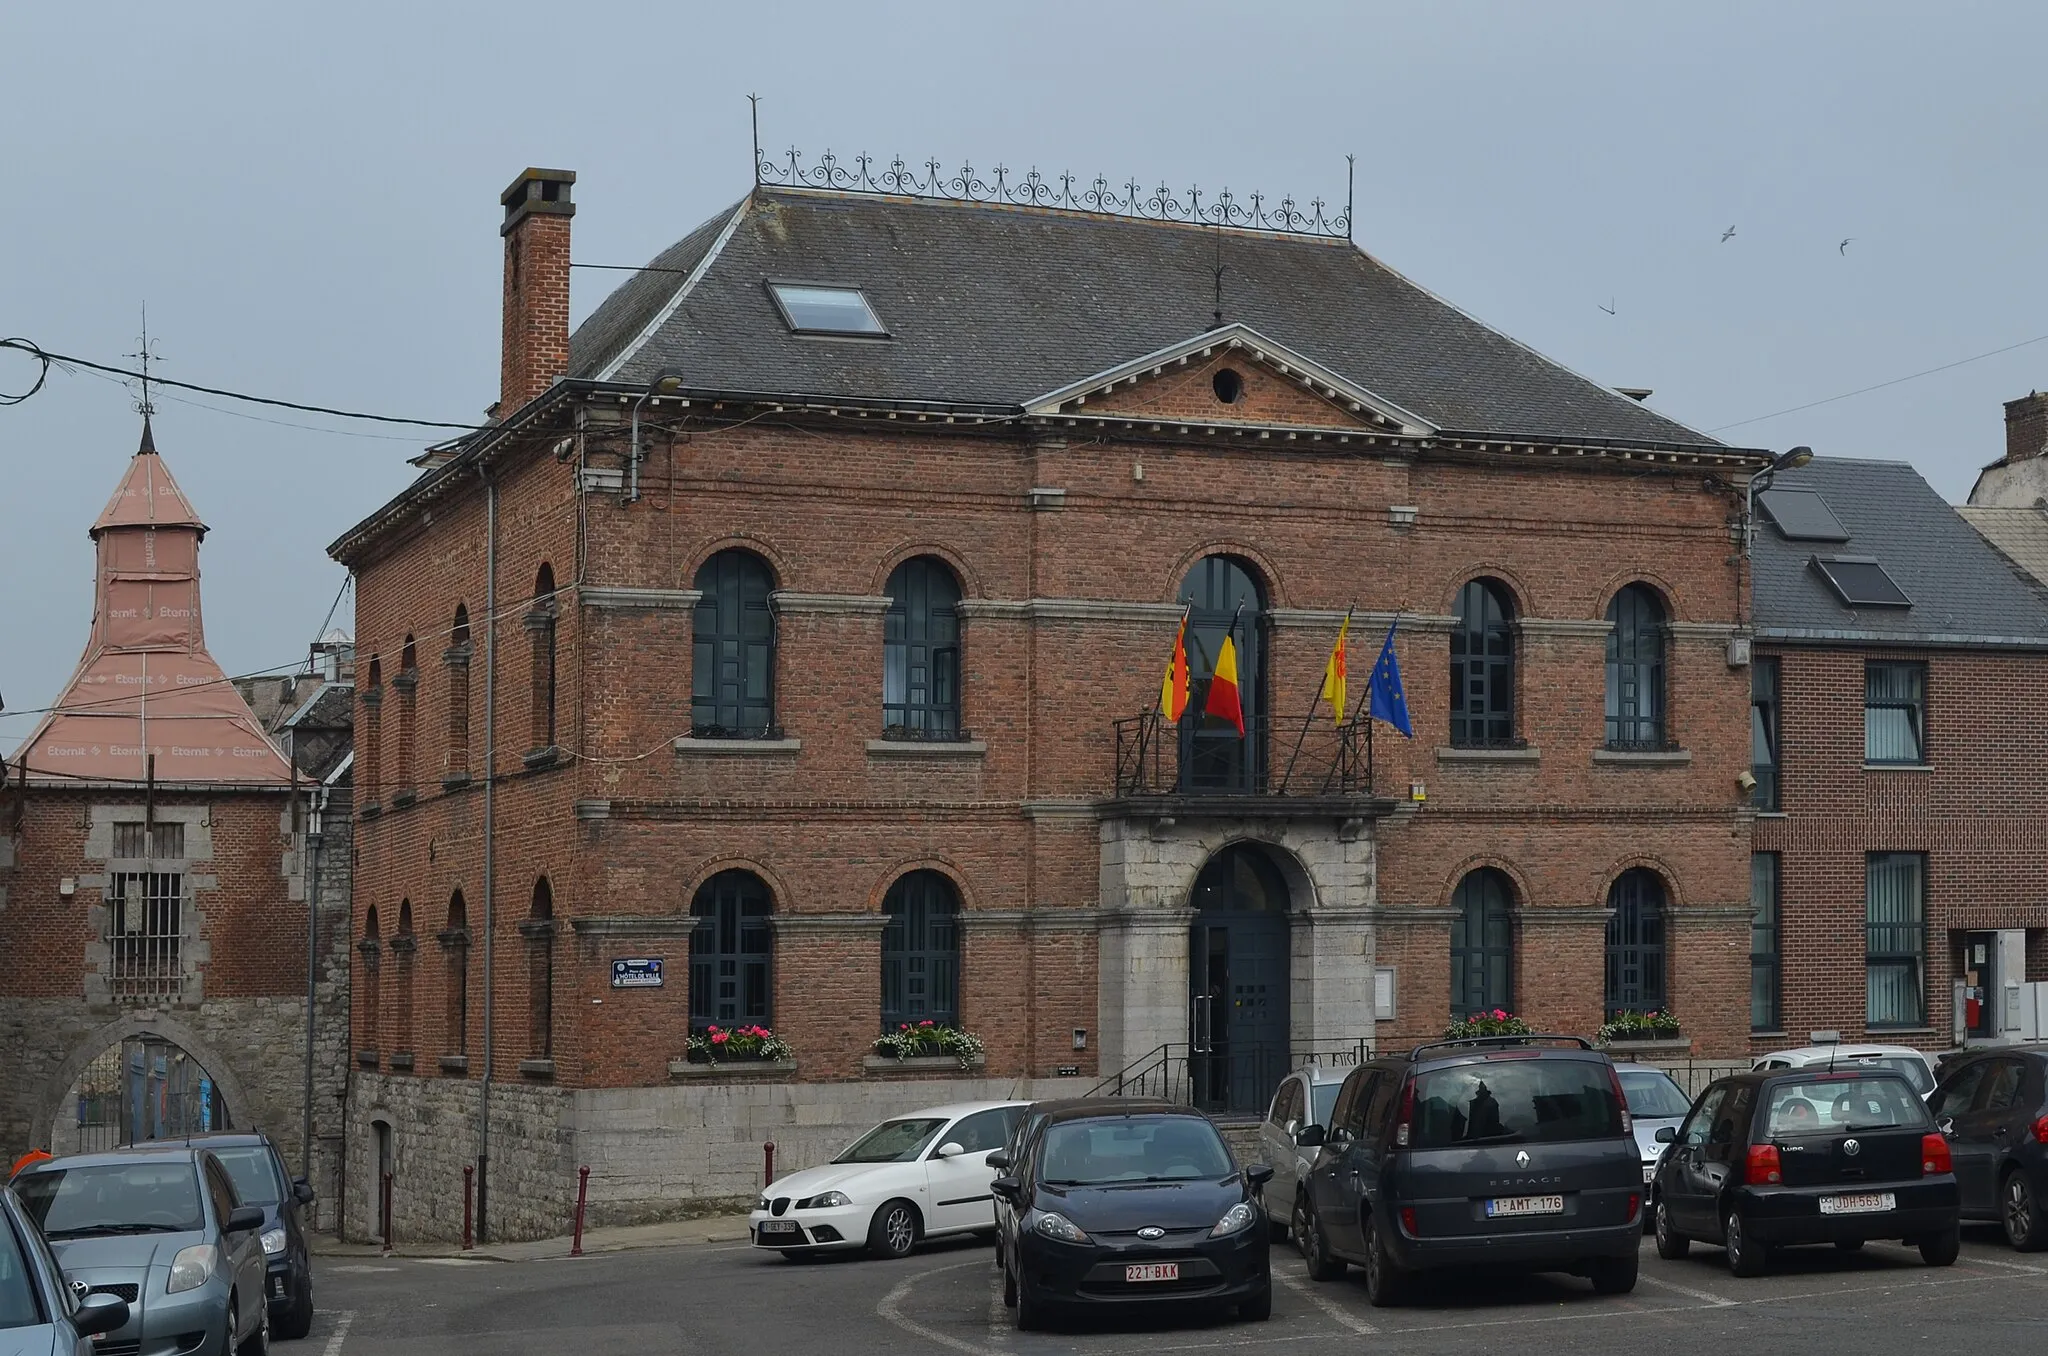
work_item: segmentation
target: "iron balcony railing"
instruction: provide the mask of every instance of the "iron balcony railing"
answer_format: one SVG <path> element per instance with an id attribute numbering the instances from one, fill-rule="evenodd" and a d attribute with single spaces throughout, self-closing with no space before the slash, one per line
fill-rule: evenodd
<path id="1" fill-rule="evenodd" d="M 1231 796 L 1275 796 L 1313 798 L 1369 796 L 1373 794 L 1372 723 L 1368 718 L 1333 724 L 1328 714 L 1248 717 L 1242 737 L 1233 729 L 1192 715 L 1173 723 L 1157 710 L 1115 721 L 1115 785 L 1117 798 Z"/>

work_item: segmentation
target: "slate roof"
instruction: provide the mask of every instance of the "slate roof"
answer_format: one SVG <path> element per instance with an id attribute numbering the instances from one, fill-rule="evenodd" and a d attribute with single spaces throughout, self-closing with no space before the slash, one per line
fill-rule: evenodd
<path id="1" fill-rule="evenodd" d="M 1779 473 L 1773 488 L 1817 490 L 1850 535 L 1848 542 L 1788 541 L 1761 510 L 1753 546 L 1753 612 L 1757 636 L 1764 640 L 1933 646 L 1948 645 L 2002 645 L 2048 647 L 2048 598 L 1905 463 L 1845 458 L 1817 458 L 1806 467 Z M 1912 602 L 1911 608 L 1852 608 L 1844 604 L 1811 562 L 1814 557 L 1874 557 Z"/>
<path id="2" fill-rule="evenodd" d="M 2019 567 L 2038 582 L 2048 585 L 2048 511 L 2037 507 L 1966 506 L 1957 508 L 1965 520 Z"/>
<path id="3" fill-rule="evenodd" d="M 572 336 L 569 377 L 643 384 L 665 368 L 681 369 L 693 388 L 737 393 L 840 397 L 1011 409 L 1053 390 L 1206 331 L 1214 325 L 1216 256 L 1222 246 L 1224 319 L 1244 324 L 1448 431 L 1629 444 L 1716 446 L 1716 441 L 1538 354 L 1414 284 L 1349 243 L 1215 229 L 1060 211 L 756 187 L 748 197 L 683 238 L 611 295 Z M 769 280 L 860 286 L 893 337 L 882 342 L 792 335 L 764 287 Z"/>

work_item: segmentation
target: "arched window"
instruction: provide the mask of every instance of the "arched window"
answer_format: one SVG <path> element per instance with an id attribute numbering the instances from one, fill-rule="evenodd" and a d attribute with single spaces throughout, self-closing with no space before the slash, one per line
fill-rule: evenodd
<path id="1" fill-rule="evenodd" d="M 550 565 L 544 562 L 538 569 L 532 605 L 523 620 L 530 642 L 530 670 L 531 750 L 536 752 L 554 748 L 557 743 L 557 657 L 556 634 L 557 608 L 555 579 Z"/>
<path id="2" fill-rule="evenodd" d="M 1253 791 L 1263 789 L 1266 752 L 1266 660 L 1265 589 L 1246 564 L 1236 558 L 1218 555 L 1202 558 L 1184 579 L 1178 597 L 1189 606 L 1187 641 L 1191 695 L 1181 727 L 1181 791 Z M 1227 634 L 1233 641 L 1238 675 L 1238 697 L 1244 723 L 1243 736 L 1229 721 L 1206 714 L 1217 659 Z"/>
<path id="3" fill-rule="evenodd" d="M 1664 917 L 1665 893 L 1662 880 L 1653 871 L 1639 867 L 1623 873 L 1611 886 L 1607 901 L 1611 914 L 1608 922 L 1605 958 L 1605 1005 L 1609 1016 L 1624 1010 L 1643 1011 L 1662 1009 L 1666 1003 Z"/>
<path id="4" fill-rule="evenodd" d="M 694 615 L 692 726 L 696 737 L 760 738 L 774 735 L 773 685 L 775 625 L 768 598 L 774 586 L 768 566 L 761 558 L 745 550 L 731 549 L 716 553 L 700 568 L 694 583 L 701 596 Z"/>
<path id="5" fill-rule="evenodd" d="M 1451 1016 L 1454 1021 L 1475 1013 L 1514 1009 L 1512 886 L 1505 874 L 1493 868 L 1480 868 L 1465 875 L 1454 893 L 1451 926 Z"/>
<path id="6" fill-rule="evenodd" d="M 397 702 L 397 743 L 396 775 L 393 798 L 395 803 L 408 802 L 416 796 L 415 757 L 416 717 L 418 678 L 415 640 L 409 633 L 404 640 L 400 669 L 393 679 Z"/>
<path id="7" fill-rule="evenodd" d="M 520 927 L 528 947 L 529 993 L 529 1052 L 536 1059 L 553 1059 L 554 943 L 557 928 L 549 880 L 543 875 L 534 884 L 529 917 Z"/>
<path id="8" fill-rule="evenodd" d="M 462 893 L 458 890 L 452 894 L 448 905 L 446 929 L 436 938 L 445 952 L 446 970 L 443 1054 L 463 1057 L 467 1054 L 468 979 L 470 936 L 467 925 L 466 906 Z"/>
<path id="9" fill-rule="evenodd" d="M 381 1005 L 380 984 L 381 946 L 377 908 L 372 904 L 367 911 L 363 934 L 357 945 L 361 963 L 357 968 L 360 979 L 357 989 L 361 1001 L 358 1019 L 358 1062 L 374 1067 L 379 1058 Z"/>
<path id="10" fill-rule="evenodd" d="M 1667 617 L 1658 595 L 1645 584 L 1631 584 L 1617 592 L 1606 613 L 1611 627 L 1606 642 L 1606 743 L 1613 749 L 1658 750 L 1667 747 L 1665 712 L 1665 650 Z"/>
<path id="11" fill-rule="evenodd" d="M 472 650 L 468 612 L 465 605 L 458 605 L 450 635 L 450 644 L 443 656 L 448 675 L 448 722 L 444 772 L 444 780 L 455 782 L 467 781 L 469 773 L 469 731 L 470 683 L 469 678 Z"/>
<path id="12" fill-rule="evenodd" d="M 770 896 L 764 882 L 750 872 L 730 869 L 713 876 L 699 888 L 690 908 L 696 922 L 691 934 L 690 1019 L 693 1029 L 716 1023 L 724 1027 L 739 1023 L 770 1024 L 772 1018 Z"/>
<path id="13" fill-rule="evenodd" d="M 893 884 L 884 898 L 883 911 L 887 919 L 882 938 L 882 1027 L 886 1031 L 928 1020 L 940 1025 L 959 1025 L 958 897 L 951 881 L 939 872 L 922 870 L 908 873 Z"/>
<path id="14" fill-rule="evenodd" d="M 1452 747 L 1481 748 L 1510 746 L 1514 741 L 1514 651 L 1510 594 L 1496 580 L 1478 578 L 1465 584 L 1458 594 L 1450 643 L 1450 677 L 1451 741 Z"/>
<path id="15" fill-rule="evenodd" d="M 369 657 L 365 673 L 366 682 L 358 697 L 362 709 L 360 737 L 357 742 L 360 752 L 357 782 L 362 803 L 366 809 L 380 808 L 381 728 L 381 708 L 384 697 L 380 659 L 374 654 Z"/>
<path id="16" fill-rule="evenodd" d="M 398 1068 L 401 1056 L 409 1065 L 414 1047 L 413 1025 L 416 941 L 410 900 L 402 900 L 396 931 L 390 943 L 396 974 L 396 1008 L 393 1039 L 393 1065 Z"/>
<path id="17" fill-rule="evenodd" d="M 960 730 L 960 631 L 957 610 L 961 588 L 947 564 L 931 557 L 917 557 L 896 566 L 885 587 L 891 601 L 885 619 L 884 688 L 884 734 L 892 737 L 934 739 L 958 738 Z"/>

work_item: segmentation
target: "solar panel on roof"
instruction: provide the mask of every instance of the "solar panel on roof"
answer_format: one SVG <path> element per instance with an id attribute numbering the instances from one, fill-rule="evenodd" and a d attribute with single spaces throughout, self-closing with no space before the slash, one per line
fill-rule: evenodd
<path id="1" fill-rule="evenodd" d="M 1911 607 L 1911 601 L 1875 559 L 1856 557 L 1822 558 L 1817 556 L 1811 561 L 1845 604 L 1851 607 Z"/>
<path id="2" fill-rule="evenodd" d="M 1784 538 L 1789 540 L 1848 541 L 1850 536 L 1819 493 L 1811 490 L 1776 489 L 1766 491 L 1758 496 L 1759 502 Z"/>

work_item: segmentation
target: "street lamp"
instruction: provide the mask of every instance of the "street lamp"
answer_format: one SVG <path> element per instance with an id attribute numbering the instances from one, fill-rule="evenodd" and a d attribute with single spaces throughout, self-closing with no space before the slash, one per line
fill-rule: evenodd
<path id="1" fill-rule="evenodd" d="M 671 395 L 680 390 L 684 382 L 684 375 L 679 369 L 669 368 L 661 371 L 651 380 L 643 394 L 632 407 L 630 457 L 630 485 L 626 500 L 629 504 L 639 501 L 639 469 L 642 456 L 640 433 L 641 408 L 650 400 L 662 395 Z"/>
<path id="2" fill-rule="evenodd" d="M 1803 467 L 1812 461 L 1814 453 L 1809 446 L 1799 445 L 1774 456 L 1768 465 L 1748 478 L 1746 490 L 1745 514 L 1743 522 L 1743 545 L 1745 557 L 1749 555 L 1754 537 L 1754 516 L 1756 496 L 1769 488 L 1778 472 Z"/>

